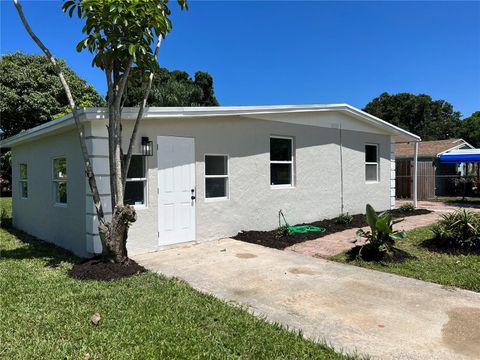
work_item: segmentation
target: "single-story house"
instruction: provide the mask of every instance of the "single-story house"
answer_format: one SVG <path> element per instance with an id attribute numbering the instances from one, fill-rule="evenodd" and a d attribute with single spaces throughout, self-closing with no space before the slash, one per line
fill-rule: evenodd
<path id="1" fill-rule="evenodd" d="M 231 236 L 244 229 L 269 230 L 278 227 L 278 213 L 281 209 L 291 224 L 335 217 L 342 213 L 363 213 L 368 202 L 378 210 L 391 209 L 395 200 L 395 175 L 394 142 L 420 141 L 419 137 L 347 104 L 319 105 L 161 108 L 149 107 L 141 124 L 127 181 L 126 200 L 137 209 L 138 219 L 129 230 L 128 249 L 130 254 L 154 251 L 166 245 L 190 241 L 201 241 Z M 102 252 L 92 196 L 86 180 L 78 137 L 70 114 L 2 141 L 1 146 L 12 148 L 13 190 L 13 225 L 39 238 L 58 244 L 84 257 Z M 111 215 L 107 133 L 108 111 L 103 108 L 84 108 L 79 111 L 105 211 Z M 123 113 L 123 142 L 126 149 L 138 108 L 124 108 Z"/>
<path id="2" fill-rule="evenodd" d="M 448 163 L 439 161 L 441 155 L 451 153 L 456 150 L 475 149 L 472 145 L 462 139 L 445 139 L 447 140 L 424 141 L 418 144 L 418 199 L 430 199 L 439 196 L 455 195 L 455 180 L 467 172 L 466 163 Z M 408 143 L 396 144 L 395 150 L 396 166 L 396 198 L 412 198 L 413 194 L 413 173 L 414 147 Z"/>

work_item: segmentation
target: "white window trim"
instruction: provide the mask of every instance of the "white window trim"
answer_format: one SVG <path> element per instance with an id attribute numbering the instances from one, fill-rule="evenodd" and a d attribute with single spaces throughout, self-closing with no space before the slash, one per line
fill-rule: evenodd
<path id="1" fill-rule="evenodd" d="M 52 170 L 51 174 L 52 178 L 53 202 L 53 206 L 56 207 L 66 208 L 68 204 L 68 164 L 67 156 L 63 155 L 59 156 L 57 156 L 52 158 Z M 64 158 L 66 162 L 67 166 L 67 179 L 63 180 L 55 179 L 54 174 L 54 169 L 55 171 L 54 164 L 56 159 L 61 159 Z M 56 194 L 56 190 L 55 183 L 59 183 L 61 182 L 65 182 L 67 187 L 67 202 L 65 203 L 57 202 L 56 199 L 57 198 Z"/>
<path id="2" fill-rule="evenodd" d="M 147 156 L 143 156 L 142 154 L 132 154 L 132 156 L 141 156 L 143 161 L 144 170 L 145 176 L 140 178 L 126 178 L 125 182 L 137 182 L 142 181 L 144 184 L 144 204 L 135 205 L 135 204 L 130 206 L 132 206 L 137 210 L 147 209 L 148 207 L 148 169 Z"/>
<path id="3" fill-rule="evenodd" d="M 230 171 L 229 154 L 208 153 L 204 153 L 204 190 L 205 192 L 204 197 L 204 201 L 209 202 L 228 201 L 230 198 Z M 226 175 L 206 175 L 206 156 L 221 156 L 226 157 L 227 163 L 227 171 Z M 217 197 L 207 198 L 206 191 L 206 178 L 227 178 L 226 187 L 226 196 L 222 197 Z"/>
<path id="4" fill-rule="evenodd" d="M 23 199 L 27 199 L 29 198 L 28 181 L 28 164 L 26 163 L 20 163 L 19 166 L 19 172 L 20 194 L 20 198 Z M 22 174 L 21 173 L 21 169 L 22 165 L 25 165 L 27 171 L 27 177 L 24 179 L 21 178 Z M 26 183 L 27 185 L 27 195 L 25 198 L 23 195 L 23 183 Z"/>
<path id="5" fill-rule="evenodd" d="M 380 170 L 379 151 L 379 144 L 371 143 L 365 143 L 365 145 L 364 149 L 365 153 L 364 153 L 366 156 L 366 146 L 375 146 L 376 148 L 376 155 L 377 161 L 375 162 L 369 162 L 365 161 L 365 183 L 368 184 L 375 184 L 380 182 Z M 366 169 L 367 165 L 376 165 L 376 180 L 366 180 Z"/>
<path id="6" fill-rule="evenodd" d="M 269 167 L 270 173 L 269 180 L 271 189 L 290 189 L 295 188 L 295 146 L 294 137 L 288 136 L 271 135 L 269 138 L 269 146 L 270 144 L 270 139 L 274 138 L 279 139 L 286 139 L 291 140 L 291 161 L 285 161 L 269 160 Z M 271 184 L 271 164 L 291 164 L 291 175 L 290 184 L 286 184 L 274 185 Z M 269 152 L 269 158 L 271 153 L 271 148 Z"/>

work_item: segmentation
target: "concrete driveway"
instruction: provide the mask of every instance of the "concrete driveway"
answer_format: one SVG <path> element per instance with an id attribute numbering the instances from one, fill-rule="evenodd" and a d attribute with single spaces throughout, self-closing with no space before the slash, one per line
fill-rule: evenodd
<path id="1" fill-rule="evenodd" d="M 232 303 L 248 307 L 253 313 L 295 329 L 301 329 L 306 337 L 318 340 L 325 340 L 339 351 L 350 353 L 355 352 L 382 359 L 480 359 L 480 294 L 463 290 L 446 289 L 438 285 L 292 253 L 228 239 L 192 245 L 186 245 L 157 252 L 134 256 L 135 260 L 150 270 L 172 277 L 184 279 L 197 290 L 208 293 Z"/>

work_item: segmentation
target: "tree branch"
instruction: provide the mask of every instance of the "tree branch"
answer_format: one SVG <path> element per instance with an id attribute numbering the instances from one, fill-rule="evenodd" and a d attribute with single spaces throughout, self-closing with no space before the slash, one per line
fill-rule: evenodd
<path id="1" fill-rule="evenodd" d="M 125 191 L 126 179 L 131 159 L 133 147 L 134 142 L 137 134 L 140 121 L 143 117 L 144 109 L 146 106 L 153 82 L 154 74 L 153 68 L 150 74 L 146 90 L 144 96 L 143 100 L 140 104 L 139 110 L 137 116 L 129 143 L 127 154 L 125 159 L 122 174 L 122 179 L 123 191 Z M 154 52 L 154 57 L 157 61 L 162 40 L 162 36 L 160 35 L 157 42 Z"/>
<path id="2" fill-rule="evenodd" d="M 67 96 L 72 113 L 79 138 L 82 154 L 84 161 L 86 175 L 88 179 L 89 185 L 93 195 L 93 199 L 98 219 L 101 224 L 105 223 L 104 213 L 95 177 L 88 152 L 85 140 L 83 128 L 77 113 L 77 108 L 75 103 L 69 86 L 65 79 L 61 68 L 56 61 L 56 60 L 49 50 L 34 33 L 24 15 L 22 7 L 18 0 L 12 0 L 16 8 L 20 18 L 26 30 L 35 43 L 39 46 L 54 67 L 56 73 L 59 77 Z"/>
<path id="3" fill-rule="evenodd" d="M 127 67 L 124 72 L 120 79 L 119 83 L 117 85 L 118 87 L 115 96 L 115 107 L 120 110 L 122 98 L 125 90 L 129 74 L 131 68 L 133 63 L 133 55 L 129 60 Z"/>

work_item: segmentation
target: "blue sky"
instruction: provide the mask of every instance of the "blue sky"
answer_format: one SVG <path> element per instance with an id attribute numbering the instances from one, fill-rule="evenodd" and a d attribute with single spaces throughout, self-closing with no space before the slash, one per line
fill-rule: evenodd
<path id="1" fill-rule="evenodd" d="M 435 99 L 445 99 L 466 117 L 480 108 L 480 2 L 262 2 L 258 1 L 244 2 L 190 2 L 189 12 L 180 12 L 172 0 L 174 30 L 162 45 L 160 64 L 168 68 L 185 70 L 192 75 L 198 70 L 208 71 L 214 78 L 216 95 L 222 105 L 298 104 L 307 103 L 349 103 L 360 108 L 384 91 L 393 92 L 427 93 Z M 60 11 L 61 1 L 23 1 L 24 10 L 34 29 L 56 56 L 64 58 L 75 71 L 104 94 L 105 81 L 101 71 L 91 67 L 91 55 L 87 53 L 76 54 L 75 45 L 82 38 L 80 21 L 69 18 Z M 11 1 L 1 0 L 1 54 L 20 50 L 26 53 L 40 53 L 22 27 Z"/>

